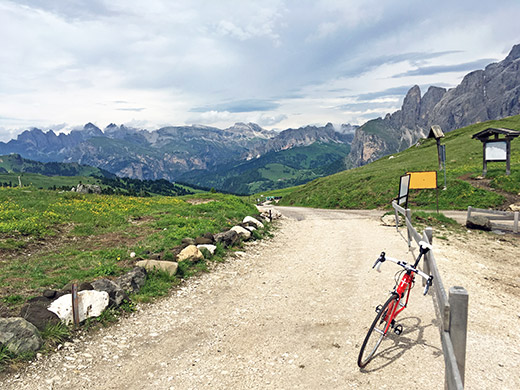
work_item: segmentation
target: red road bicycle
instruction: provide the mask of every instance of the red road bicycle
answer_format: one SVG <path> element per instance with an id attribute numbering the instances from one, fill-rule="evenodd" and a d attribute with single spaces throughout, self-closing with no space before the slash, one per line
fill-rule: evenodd
<path id="1" fill-rule="evenodd" d="M 423 294 L 426 295 L 433 281 L 433 276 L 420 271 L 417 267 L 422 257 L 431 249 L 431 245 L 423 241 L 419 242 L 420 252 L 413 265 L 407 263 L 387 256 L 383 251 L 373 266 L 379 273 L 381 264 L 387 260 L 395 263 L 404 268 L 396 274 L 396 283 L 390 296 L 384 304 L 376 307 L 377 314 L 371 326 L 370 327 L 360 350 L 357 363 L 360 368 L 364 367 L 372 360 L 378 348 L 389 332 L 391 328 L 395 334 L 400 335 L 403 331 L 402 325 L 395 322 L 396 318 L 407 306 L 411 289 L 414 285 L 415 274 L 419 275 L 426 280 L 426 284 Z"/>

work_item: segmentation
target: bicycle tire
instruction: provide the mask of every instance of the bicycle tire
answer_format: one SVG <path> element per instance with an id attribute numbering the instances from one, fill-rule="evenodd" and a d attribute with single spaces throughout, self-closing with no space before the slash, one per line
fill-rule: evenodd
<path id="1" fill-rule="evenodd" d="M 386 316 L 386 312 L 397 304 L 398 296 L 396 293 L 392 293 L 376 316 L 368 331 L 360 350 L 357 363 L 360 368 L 364 368 L 372 359 L 385 336 L 390 328 L 387 329 L 387 332 L 384 332 L 387 323 L 390 319 Z"/>

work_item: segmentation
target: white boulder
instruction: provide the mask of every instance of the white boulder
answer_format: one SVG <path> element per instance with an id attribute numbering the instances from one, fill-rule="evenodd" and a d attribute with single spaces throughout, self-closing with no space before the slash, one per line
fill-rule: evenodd
<path id="1" fill-rule="evenodd" d="M 253 217 L 249 216 L 246 216 L 243 221 L 244 224 L 254 225 L 257 229 L 260 228 L 264 228 L 264 224 Z"/>
<path id="2" fill-rule="evenodd" d="M 109 304 L 109 295 L 106 291 L 86 290 L 78 292 L 78 313 L 80 322 L 91 317 L 98 317 Z M 73 322 L 72 301 L 72 294 L 66 294 L 52 302 L 48 308 L 48 310 L 56 314 L 62 322 L 69 323 Z"/>
<path id="3" fill-rule="evenodd" d="M 251 232 L 248 230 L 238 225 L 233 227 L 229 230 L 235 231 L 241 239 L 246 240 L 250 238 L 251 236 Z"/>
<path id="4" fill-rule="evenodd" d="M 203 248 L 207 249 L 210 253 L 212 255 L 214 255 L 215 251 L 217 247 L 215 245 L 209 244 L 200 244 L 196 246 L 199 250 Z"/>

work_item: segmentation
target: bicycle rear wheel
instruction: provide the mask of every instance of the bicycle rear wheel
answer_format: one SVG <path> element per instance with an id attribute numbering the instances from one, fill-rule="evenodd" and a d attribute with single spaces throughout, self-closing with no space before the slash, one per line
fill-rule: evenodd
<path id="1" fill-rule="evenodd" d="M 385 337 L 390 327 L 387 327 L 387 323 L 393 321 L 389 313 L 393 313 L 393 309 L 397 303 L 398 297 L 397 293 L 392 293 L 392 294 L 378 312 L 367 334 L 360 350 L 357 363 L 360 368 L 362 368 L 366 366 L 374 356 L 378 348 Z"/>

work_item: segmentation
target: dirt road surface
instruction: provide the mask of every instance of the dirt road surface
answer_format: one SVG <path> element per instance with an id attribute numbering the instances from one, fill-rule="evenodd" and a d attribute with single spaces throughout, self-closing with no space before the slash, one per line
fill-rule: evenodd
<path id="1" fill-rule="evenodd" d="M 413 260 L 405 241 L 395 229 L 380 225 L 381 212 L 338 211 L 290 208 L 279 208 L 286 217 L 279 221 L 273 238 L 249 244 L 210 273 L 189 281 L 166 298 L 152 305 L 140 305 L 137 312 L 113 326 L 93 334 L 81 336 L 51 355 L 42 357 L 17 374 L 0 377 L 2 389 L 286 389 L 402 389 L 404 380 L 409 389 L 442 389 L 444 385 L 444 365 L 437 321 L 431 296 L 423 297 L 420 282 L 412 291 L 409 306 L 402 316 L 403 335 L 393 336 L 364 371 L 356 366 L 359 347 L 375 314 L 374 307 L 386 299 L 398 266 L 386 263 L 379 274 L 370 268 L 381 251 L 408 261 Z M 520 389 L 518 300 L 518 272 L 508 276 L 509 290 L 493 289 L 493 282 L 483 278 L 493 272 L 491 260 L 478 259 L 479 254 L 462 242 L 439 242 L 439 266 L 441 273 L 450 272 L 449 283 L 462 284 L 470 291 L 470 318 L 471 324 L 468 338 L 467 389 Z M 490 318 L 479 313 L 479 308 L 489 310 Z M 461 264 L 451 261 L 452 255 L 462 259 Z M 493 292 L 491 302 L 482 290 Z M 504 245 L 497 243 L 500 254 Z M 468 264 L 480 263 L 475 269 Z"/>

